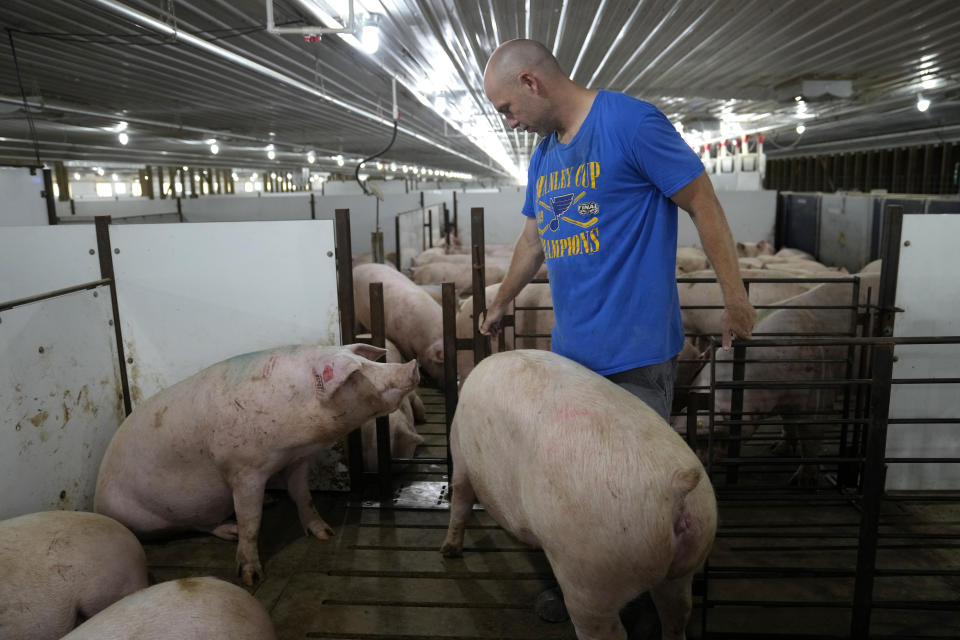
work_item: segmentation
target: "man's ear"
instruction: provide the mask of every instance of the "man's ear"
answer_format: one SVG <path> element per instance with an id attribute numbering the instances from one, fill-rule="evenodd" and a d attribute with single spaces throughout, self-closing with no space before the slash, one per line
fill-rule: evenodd
<path id="1" fill-rule="evenodd" d="M 352 375 L 360 370 L 360 364 L 353 359 L 333 354 L 319 359 L 315 362 L 311 372 L 313 385 L 317 397 L 322 399 L 329 397 L 345 384 Z"/>
<path id="2" fill-rule="evenodd" d="M 538 78 L 530 72 L 525 71 L 519 73 L 517 76 L 522 88 L 536 94 L 541 90 L 541 84 Z"/>
<path id="3" fill-rule="evenodd" d="M 386 349 L 363 343 L 356 343 L 354 344 L 346 345 L 344 348 L 355 354 L 372 361 L 377 361 L 387 353 Z"/>

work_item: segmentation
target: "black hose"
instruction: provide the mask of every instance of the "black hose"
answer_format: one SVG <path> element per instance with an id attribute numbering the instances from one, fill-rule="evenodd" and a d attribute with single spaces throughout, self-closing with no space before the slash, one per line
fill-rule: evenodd
<path id="1" fill-rule="evenodd" d="M 355 168 L 355 178 L 365 195 L 370 195 L 370 194 L 366 186 L 359 178 L 360 167 L 369 161 L 381 156 L 389 151 L 393 145 L 396 139 L 398 128 L 398 119 L 394 119 L 393 124 L 393 131 L 391 139 L 388 145 L 383 150 L 361 161 Z"/>

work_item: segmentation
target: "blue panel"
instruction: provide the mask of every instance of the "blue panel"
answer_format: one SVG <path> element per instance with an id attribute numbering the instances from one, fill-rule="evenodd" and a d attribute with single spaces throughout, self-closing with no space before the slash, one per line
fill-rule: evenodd
<path id="1" fill-rule="evenodd" d="M 785 193 L 783 197 L 783 246 L 802 250 L 818 258 L 819 217 L 821 193 Z"/>
<path id="2" fill-rule="evenodd" d="M 927 212 L 931 214 L 953 214 L 960 213 L 960 199 L 954 198 L 945 198 L 932 198 L 928 199 L 928 207 Z"/>

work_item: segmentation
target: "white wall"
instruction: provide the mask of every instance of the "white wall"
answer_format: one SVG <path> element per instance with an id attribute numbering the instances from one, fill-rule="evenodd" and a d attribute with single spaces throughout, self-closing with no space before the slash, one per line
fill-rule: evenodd
<path id="1" fill-rule="evenodd" d="M 894 336 L 960 336 L 960 281 L 949 264 L 956 255 L 955 239 L 960 232 L 960 214 L 903 215 L 896 307 L 900 309 L 895 321 Z M 915 457 L 960 458 L 960 424 L 895 424 L 888 427 L 886 457 Z M 956 384 L 894 384 L 891 391 L 890 418 L 925 418 L 956 419 L 960 414 L 960 398 Z M 892 377 L 896 379 L 948 377 L 956 377 L 960 348 L 958 344 L 896 346 Z M 885 484 L 888 490 L 960 490 L 960 463 L 889 463 Z"/>
<path id="2" fill-rule="evenodd" d="M 471 235 L 470 210 L 474 207 L 484 207 L 484 235 L 486 244 L 514 244 L 524 225 L 525 219 L 521 212 L 525 196 L 524 191 L 511 190 L 501 192 L 457 193 L 458 209 L 458 219 L 460 230 L 460 236 L 465 245 L 470 243 Z"/>
<path id="3" fill-rule="evenodd" d="M 268 193 L 209 195 L 192 198 L 181 198 L 181 206 L 184 219 L 188 222 L 222 222 L 278 220 L 310 220 L 310 192 L 296 192 L 294 193 Z M 154 202 L 170 202 L 176 212 L 176 201 L 162 201 L 154 200 Z"/>
<path id="4" fill-rule="evenodd" d="M 753 242 L 765 240 L 773 244 L 776 215 L 776 191 L 770 190 L 758 191 L 716 191 L 725 213 L 735 241 Z M 678 246 L 701 245 L 698 233 L 689 215 L 680 209 L 678 231 Z"/>
<path id="5" fill-rule="evenodd" d="M 35 175 L 30 175 L 29 169 L 21 168 L 0 168 L 0 226 L 17 226 L 44 225 L 48 224 L 45 199 L 41 196 L 43 189 L 43 179 L 41 171 L 37 170 Z"/>

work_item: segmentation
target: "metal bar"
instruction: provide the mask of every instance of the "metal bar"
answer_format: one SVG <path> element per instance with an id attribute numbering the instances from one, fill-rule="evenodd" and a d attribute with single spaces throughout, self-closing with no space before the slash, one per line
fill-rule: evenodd
<path id="1" fill-rule="evenodd" d="M 310 206 L 310 210 L 311 220 L 316 220 L 316 208 L 315 195 L 312 191 L 310 194 L 310 200 L 309 202 Z"/>
<path id="2" fill-rule="evenodd" d="M 392 472 L 390 426 L 388 416 L 381 416 L 376 418 L 376 431 L 378 474 L 381 508 L 389 506 L 392 495 Z M 383 282 L 374 282 L 369 284 L 370 318 L 372 339 L 371 344 L 384 349 L 386 345 L 385 326 L 385 314 L 383 288 Z M 384 355 L 379 361 L 387 362 Z"/>
<path id="3" fill-rule="evenodd" d="M 733 349 L 733 362 L 732 381 L 743 381 L 745 376 L 745 365 L 743 361 L 746 357 L 746 347 L 738 346 Z M 728 442 L 728 457 L 737 458 L 740 453 L 740 442 L 741 428 L 739 424 L 731 423 L 729 436 L 734 439 Z M 731 395 L 731 418 L 734 422 L 742 416 L 744 393 L 743 388 L 735 388 Z M 735 465 L 728 465 L 726 479 L 728 485 L 737 484 L 739 478 L 738 470 Z M 744 285 L 748 298 L 750 285 L 748 281 Z"/>
<path id="4" fill-rule="evenodd" d="M 340 312 L 341 344 L 352 344 L 355 340 L 355 313 L 353 289 L 352 256 L 349 209 L 335 209 L 336 256 L 338 283 L 338 301 Z M 363 477 L 362 437 L 360 430 L 356 429 L 347 436 L 349 474 L 352 492 L 363 492 Z"/>
<path id="5" fill-rule="evenodd" d="M 412 458 L 392 458 L 392 462 L 396 464 L 448 464 L 448 458 L 425 457 L 421 458 L 416 457 Z"/>
<path id="6" fill-rule="evenodd" d="M 453 467 L 450 443 L 450 431 L 458 400 L 457 381 L 457 361 L 456 324 L 457 304 L 455 287 L 453 283 L 448 282 L 441 284 L 443 319 L 444 363 L 444 390 L 448 479 L 452 481 Z"/>
<path id="7" fill-rule="evenodd" d="M 56 225 L 59 223 L 56 210 L 56 202 L 54 198 L 53 189 L 52 172 L 48 167 L 41 170 L 44 187 L 43 196 L 44 196 L 49 225 Z"/>
<path id="8" fill-rule="evenodd" d="M 132 404 L 122 332 L 121 328 L 118 302 L 109 230 L 111 216 L 96 216 L 95 221 L 95 230 L 97 241 L 101 278 L 109 281 L 113 321 L 117 351 L 125 415 L 129 416 L 132 411 Z"/>
<path id="9" fill-rule="evenodd" d="M 486 337 L 480 333 L 479 329 L 485 315 L 485 252 L 484 229 L 484 208 L 475 206 L 471 211 L 472 276 L 473 298 L 473 319 L 474 359 L 476 365 L 489 354 L 489 343 Z"/>
<path id="10" fill-rule="evenodd" d="M 401 269 L 401 251 L 400 228 L 400 219 L 399 214 L 395 218 L 395 266 L 399 272 Z"/>
<path id="11" fill-rule="evenodd" d="M 870 407 L 871 423 L 866 432 L 866 462 L 864 471 L 862 508 L 863 512 L 860 528 L 860 544 L 857 556 L 857 567 L 851 624 L 851 640 L 868 640 L 870 632 L 870 622 L 876 564 L 879 516 L 882 505 L 885 479 L 884 457 L 890 404 L 893 345 L 885 345 L 874 349 Z M 888 206 L 883 222 L 882 269 L 878 297 L 879 308 L 877 333 L 887 337 L 892 337 L 895 317 L 894 311 L 903 211 L 900 206 Z"/>
<path id="12" fill-rule="evenodd" d="M 26 297 L 12 300 L 0 303 L 0 312 L 15 308 L 21 306 L 80 291 L 92 289 L 101 286 L 110 284 L 110 279 L 102 279 L 93 281 Z"/>

